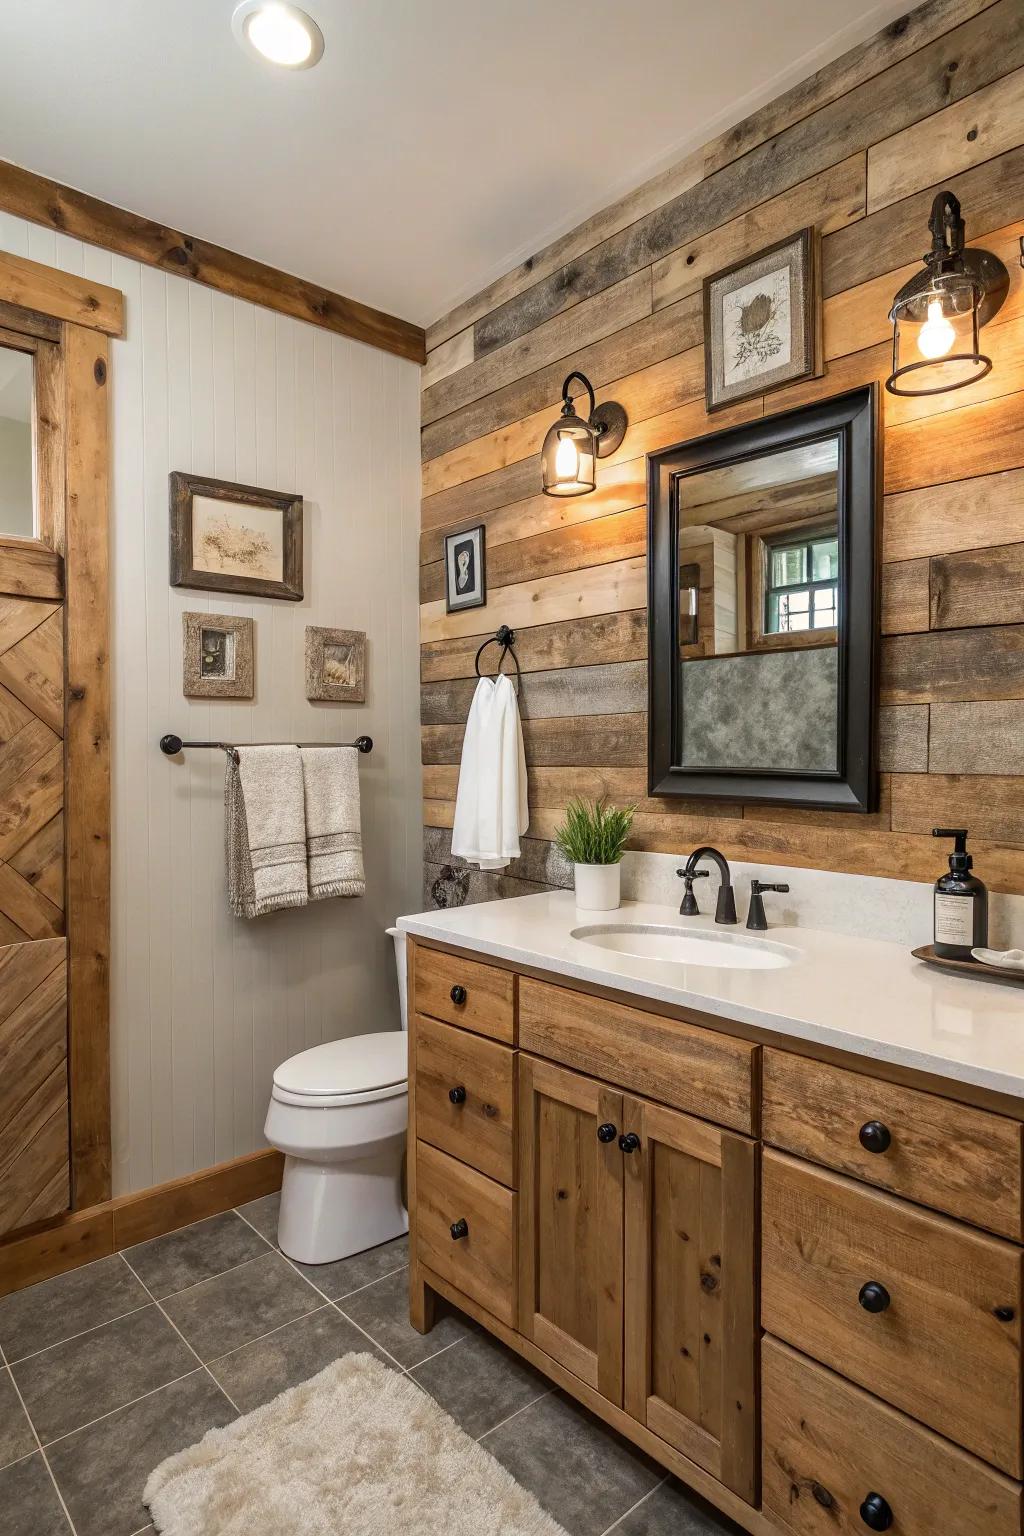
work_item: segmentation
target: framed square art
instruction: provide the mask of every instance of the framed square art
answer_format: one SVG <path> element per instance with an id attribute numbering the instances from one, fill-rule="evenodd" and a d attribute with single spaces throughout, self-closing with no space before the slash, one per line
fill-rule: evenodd
<path id="1" fill-rule="evenodd" d="M 330 701 L 364 703 L 366 695 L 366 632 L 307 625 L 305 654 L 306 668 L 306 698 L 312 701 Z"/>
<path id="2" fill-rule="evenodd" d="M 481 524 L 473 528 L 445 536 L 445 563 L 446 611 L 450 613 L 486 605 L 486 578 L 485 525 Z"/>
<path id="3" fill-rule="evenodd" d="M 171 585 L 241 594 L 300 600 L 303 595 L 303 552 L 302 497 L 291 493 L 280 493 L 180 472 L 170 473 L 170 575 Z"/>
<path id="4" fill-rule="evenodd" d="M 706 393 L 706 408 L 708 413 L 821 372 L 819 255 L 820 247 L 814 228 L 807 228 L 703 281 Z"/>
<path id="5" fill-rule="evenodd" d="M 252 619 L 206 613 L 186 612 L 183 616 L 183 691 L 186 697 L 252 699 L 254 695 L 254 623 Z"/>

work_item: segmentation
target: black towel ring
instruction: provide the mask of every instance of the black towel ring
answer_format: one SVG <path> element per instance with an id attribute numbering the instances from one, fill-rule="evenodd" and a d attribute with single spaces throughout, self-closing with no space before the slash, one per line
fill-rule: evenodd
<path id="1" fill-rule="evenodd" d="M 494 636 L 487 638 L 478 649 L 475 659 L 475 667 L 476 675 L 480 678 L 480 658 L 485 648 L 490 644 L 495 643 L 502 646 L 502 653 L 498 663 L 498 674 L 507 655 L 511 654 L 515 667 L 518 692 L 522 682 L 520 666 L 514 648 L 516 636 L 514 631 L 506 625 L 502 625 Z"/>

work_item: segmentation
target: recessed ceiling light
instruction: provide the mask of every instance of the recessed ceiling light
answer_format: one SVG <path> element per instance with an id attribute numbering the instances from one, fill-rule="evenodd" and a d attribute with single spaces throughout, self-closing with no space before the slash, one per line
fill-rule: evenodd
<path id="1" fill-rule="evenodd" d="M 324 39 L 319 27 L 305 11 L 285 0 L 241 0 L 232 14 L 232 28 L 236 37 L 243 45 L 276 65 L 291 69 L 310 68 L 318 62 L 324 51 Z"/>

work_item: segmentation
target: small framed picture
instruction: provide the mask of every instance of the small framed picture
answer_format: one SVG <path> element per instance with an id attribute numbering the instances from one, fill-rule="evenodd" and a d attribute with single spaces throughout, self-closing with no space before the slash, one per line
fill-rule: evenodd
<path id="1" fill-rule="evenodd" d="M 448 613 L 486 605 L 485 525 L 481 524 L 469 530 L 445 536 L 446 609 Z"/>
<path id="2" fill-rule="evenodd" d="M 365 702 L 366 676 L 366 632 L 307 625 L 305 654 L 306 668 L 306 697 L 312 701 Z"/>
<path id="3" fill-rule="evenodd" d="M 303 552 L 302 497 L 291 493 L 281 493 L 174 471 L 170 476 L 170 579 L 173 586 L 297 600 L 303 597 Z"/>
<path id="4" fill-rule="evenodd" d="M 819 255 L 821 249 L 814 228 L 807 228 L 703 281 L 706 390 L 706 408 L 708 413 L 821 372 Z"/>
<path id="5" fill-rule="evenodd" d="M 254 624 L 252 619 L 204 613 L 186 612 L 183 616 L 183 691 L 186 697 L 252 699 L 254 695 Z"/>

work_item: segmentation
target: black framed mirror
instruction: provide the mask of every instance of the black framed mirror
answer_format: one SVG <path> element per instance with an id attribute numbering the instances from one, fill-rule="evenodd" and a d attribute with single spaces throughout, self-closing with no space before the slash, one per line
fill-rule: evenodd
<path id="1" fill-rule="evenodd" d="M 873 385 L 662 451 L 648 458 L 649 794 L 735 800 L 864 812 L 876 806 L 874 752 L 879 584 L 876 545 L 878 389 Z"/>

